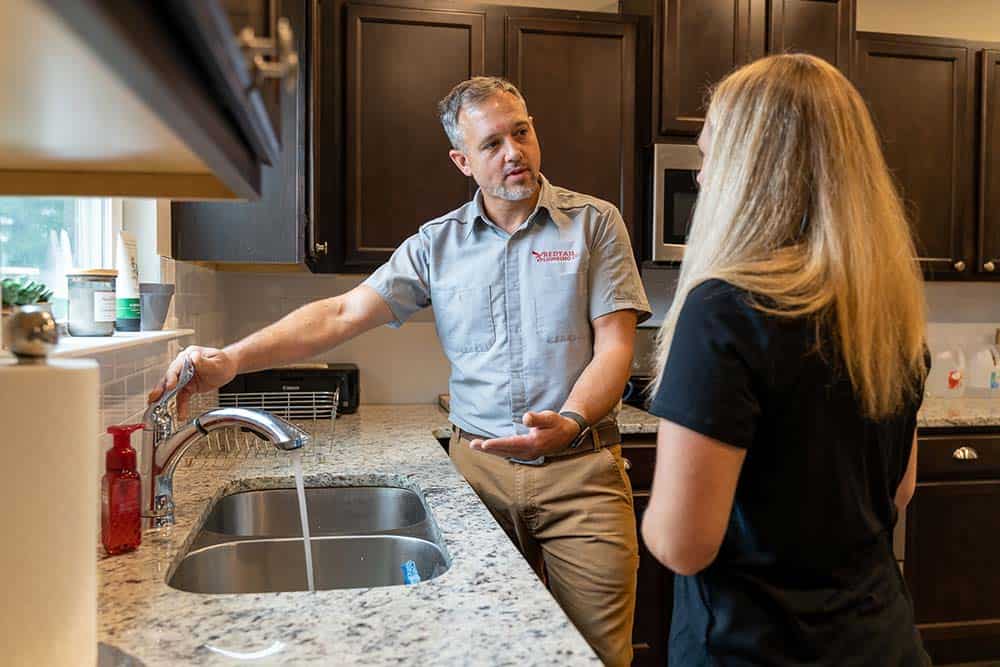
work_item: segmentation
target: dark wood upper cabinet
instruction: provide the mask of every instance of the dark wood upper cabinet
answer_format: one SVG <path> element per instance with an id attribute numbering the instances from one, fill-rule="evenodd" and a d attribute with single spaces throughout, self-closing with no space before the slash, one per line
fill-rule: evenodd
<path id="1" fill-rule="evenodd" d="M 258 201 L 243 203 L 217 202 L 173 202 L 170 207 L 174 258 L 183 260 L 237 263 L 268 263 L 301 264 L 305 261 L 312 204 L 310 175 L 312 162 L 307 119 L 312 96 L 310 83 L 311 63 L 303 57 L 295 89 L 288 92 L 282 85 L 268 89 L 275 97 L 271 103 L 280 109 L 281 151 L 274 165 L 262 168 L 261 179 L 262 196 Z M 305 53 L 309 43 L 308 36 L 312 21 L 307 0 L 280 0 L 281 12 L 292 24 L 298 53 Z M 236 15 L 234 23 L 244 18 Z"/>
<path id="2" fill-rule="evenodd" d="M 484 72 L 485 20 L 482 14 L 468 12 L 355 5 L 347 7 L 346 74 L 346 229 L 345 268 L 363 269 L 385 261 L 400 243 L 418 230 L 421 224 L 461 205 L 472 196 L 474 183 L 459 172 L 448 158 L 449 145 L 436 114 L 436 104 L 458 82 Z"/>
<path id="3" fill-rule="evenodd" d="M 656 7 L 657 25 L 655 72 L 658 90 L 656 128 L 659 136 L 698 134 L 702 126 L 709 88 L 739 66 L 770 53 L 805 52 L 822 57 L 849 74 L 851 66 L 855 0 L 700 0 L 696 2 L 680 0 L 658 0 Z"/>
<path id="4" fill-rule="evenodd" d="M 981 108 L 980 157 L 980 189 L 978 237 L 977 271 L 987 275 L 1000 274 L 1000 50 L 984 50 L 981 58 L 982 104 Z"/>
<path id="5" fill-rule="evenodd" d="M 636 162 L 636 63 L 637 25 L 615 17 L 608 21 L 576 20 L 511 16 L 507 23 L 507 76 L 525 96 L 542 147 L 542 172 L 554 184 L 608 200 L 619 207 L 634 239 L 637 208 L 635 180 Z"/>
<path id="6" fill-rule="evenodd" d="M 898 183 L 915 233 L 918 255 L 923 266 L 931 274 L 963 274 L 973 260 L 970 234 L 974 203 L 973 171 L 975 150 L 974 137 L 974 62 L 969 48 L 943 44 L 941 40 L 860 33 L 857 40 L 856 81 L 870 108 L 883 143 L 886 160 Z"/>
<path id="7" fill-rule="evenodd" d="M 822 58 L 835 65 L 849 76 L 852 57 L 851 48 L 854 31 L 854 0 L 770 0 L 768 47 L 768 53 L 797 52 L 806 52 Z"/>
<path id="8" fill-rule="evenodd" d="M 760 47 L 754 48 L 753 18 L 764 17 L 763 0 L 702 0 L 698 2 L 685 2 L 681 0 L 662 0 L 658 7 L 659 55 L 658 59 L 659 85 L 659 107 L 658 134 L 698 134 L 703 123 L 709 87 L 735 68 L 762 54 Z"/>

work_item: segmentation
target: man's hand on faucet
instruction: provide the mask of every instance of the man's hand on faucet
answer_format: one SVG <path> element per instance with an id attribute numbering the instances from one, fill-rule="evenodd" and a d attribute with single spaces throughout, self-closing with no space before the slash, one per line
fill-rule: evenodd
<path id="1" fill-rule="evenodd" d="M 238 369 L 236 360 L 224 350 L 209 347 L 189 346 L 182 351 L 169 366 L 164 377 L 149 394 L 147 403 L 155 402 L 165 392 L 176 386 L 186 357 L 194 366 L 194 375 L 189 383 L 181 389 L 177 396 L 178 417 L 183 420 L 187 419 L 189 401 L 193 394 L 207 392 L 225 385 L 235 377 Z"/>

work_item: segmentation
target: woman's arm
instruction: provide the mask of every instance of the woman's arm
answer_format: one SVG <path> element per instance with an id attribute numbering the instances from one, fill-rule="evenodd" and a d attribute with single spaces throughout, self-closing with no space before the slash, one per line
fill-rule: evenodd
<path id="1" fill-rule="evenodd" d="M 642 536 L 650 552 L 665 566 L 679 574 L 690 575 L 701 571 L 715 559 L 727 528 L 737 485 L 746 450 L 708 437 L 662 418 L 659 423 L 657 454 L 651 498 L 642 523 Z"/>

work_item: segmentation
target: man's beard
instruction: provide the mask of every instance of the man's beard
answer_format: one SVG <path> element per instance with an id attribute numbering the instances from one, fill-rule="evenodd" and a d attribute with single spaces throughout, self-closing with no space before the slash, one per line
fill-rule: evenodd
<path id="1" fill-rule="evenodd" d="M 508 201 L 520 201 L 530 198 L 537 190 L 540 184 L 540 180 L 537 175 L 533 175 L 531 184 L 521 186 L 507 187 L 501 184 L 487 188 L 488 194 L 494 197 Z"/>

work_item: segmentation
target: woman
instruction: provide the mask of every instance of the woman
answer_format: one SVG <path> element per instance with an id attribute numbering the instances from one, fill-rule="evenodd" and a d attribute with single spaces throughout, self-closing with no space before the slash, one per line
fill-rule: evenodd
<path id="1" fill-rule="evenodd" d="M 928 663 L 914 624 L 912 606 L 892 552 L 892 528 L 914 491 L 916 463 L 915 425 L 927 366 L 924 349 L 925 309 L 913 242 L 866 107 L 856 90 L 833 66 L 808 55 L 782 55 L 759 60 L 731 74 L 715 89 L 699 144 L 704 157 L 700 191 L 676 295 L 660 334 L 660 370 L 649 411 L 661 418 L 653 493 L 641 530 L 651 553 L 677 573 L 669 652 L 671 665 L 907 665 Z"/>

